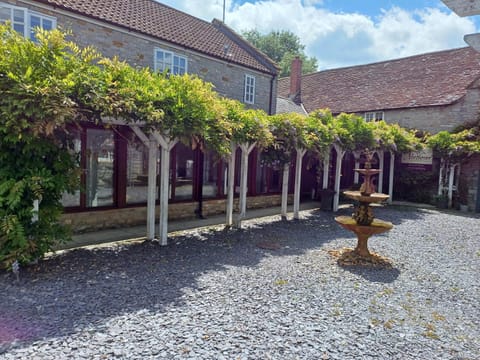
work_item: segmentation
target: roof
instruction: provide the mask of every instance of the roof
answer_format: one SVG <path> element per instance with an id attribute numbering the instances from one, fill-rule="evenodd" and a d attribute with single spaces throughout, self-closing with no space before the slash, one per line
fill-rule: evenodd
<path id="1" fill-rule="evenodd" d="M 465 95 L 468 89 L 480 76 L 480 54 L 469 47 L 430 53 L 399 59 L 363 65 L 322 71 L 301 76 L 301 99 L 303 104 L 308 112 L 321 108 L 328 108 L 334 113 L 346 112 L 351 113 L 380 110 L 448 105 L 454 103 Z M 289 97 L 290 78 L 283 78 L 278 81 L 278 96 Z"/>
<path id="2" fill-rule="evenodd" d="M 152 0 L 37 0 L 35 1 L 54 6 L 61 9 L 128 29 L 186 48 L 266 73 L 277 74 L 277 68 L 273 61 L 267 57 L 218 20 L 214 20 L 210 23 Z"/>
<path id="3" fill-rule="evenodd" d="M 277 100 L 276 108 L 276 112 L 277 114 L 284 113 L 298 113 L 303 115 L 307 115 L 307 113 L 302 105 L 303 104 L 297 104 L 293 101 L 289 99 L 280 97 L 278 97 Z"/>

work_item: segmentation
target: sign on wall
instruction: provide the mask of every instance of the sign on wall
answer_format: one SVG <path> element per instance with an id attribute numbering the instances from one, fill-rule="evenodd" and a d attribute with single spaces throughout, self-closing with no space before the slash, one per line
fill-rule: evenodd
<path id="1" fill-rule="evenodd" d="M 410 170 L 423 171 L 432 171 L 433 154 L 431 149 L 427 148 L 422 150 L 409 153 L 403 154 L 401 160 L 403 166 Z"/>

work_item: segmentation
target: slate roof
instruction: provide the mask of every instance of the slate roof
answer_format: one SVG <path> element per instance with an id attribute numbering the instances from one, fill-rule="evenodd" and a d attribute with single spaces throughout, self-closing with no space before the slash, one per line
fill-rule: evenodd
<path id="1" fill-rule="evenodd" d="M 363 65 L 322 71 L 302 76 L 301 91 L 301 101 L 308 112 L 321 108 L 329 108 L 334 113 L 346 112 L 351 113 L 381 110 L 447 105 L 453 103 L 461 98 L 466 94 L 467 90 L 480 76 L 480 54 L 469 47 L 430 53 L 399 59 Z M 290 78 L 283 78 L 278 80 L 278 97 L 289 97 Z"/>
<path id="2" fill-rule="evenodd" d="M 286 98 L 278 97 L 277 96 L 276 111 L 277 114 L 282 113 L 298 113 L 303 115 L 307 115 L 307 113 L 301 104 L 297 104 L 291 100 Z"/>
<path id="3" fill-rule="evenodd" d="M 222 59 L 266 73 L 277 74 L 277 68 L 273 61 L 247 42 L 219 20 L 214 20 L 210 23 L 152 0 L 35 0 L 38 2 L 54 6 L 61 9 L 105 22 L 157 38 L 161 40 L 197 51 L 210 56 Z"/>

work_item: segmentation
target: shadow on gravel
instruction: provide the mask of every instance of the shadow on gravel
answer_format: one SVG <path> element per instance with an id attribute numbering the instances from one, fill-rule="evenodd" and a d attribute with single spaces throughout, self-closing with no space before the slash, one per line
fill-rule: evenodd
<path id="1" fill-rule="evenodd" d="M 360 276 L 367 280 L 367 281 L 379 283 L 391 283 L 397 279 L 400 274 L 400 270 L 394 267 L 392 268 L 379 268 L 359 266 L 342 266 L 343 269 L 350 272 L 355 275 Z"/>
<path id="2" fill-rule="evenodd" d="M 246 228 L 241 230 L 221 230 L 205 229 L 187 232 L 182 235 L 170 237 L 168 246 L 163 247 L 153 241 L 93 250 L 79 249 L 70 251 L 42 261 L 37 265 L 22 270 L 19 283 L 12 274 L 0 273 L 1 290 L 0 295 L 0 354 L 11 346 L 21 346 L 43 338 L 64 336 L 96 326 L 97 330 L 111 317 L 143 310 L 158 312 L 185 302 L 185 290 L 202 291 L 197 279 L 204 273 L 224 270 L 230 267 L 254 267 L 266 256 L 286 256 L 303 254 L 309 250 L 317 248 L 334 239 L 347 236 L 347 232 L 339 227 L 333 220 L 334 214 L 329 212 L 309 211 L 303 213 L 304 219 L 295 221 L 268 221 L 260 219 L 246 222 Z M 372 270 L 358 269 L 348 269 L 371 281 L 392 282 L 400 272 L 395 269 Z M 421 211 L 389 211 L 378 211 L 379 217 L 386 216 L 385 220 L 399 224 L 405 219 L 417 219 L 423 216 Z M 271 250 L 258 244 L 278 244 Z"/>

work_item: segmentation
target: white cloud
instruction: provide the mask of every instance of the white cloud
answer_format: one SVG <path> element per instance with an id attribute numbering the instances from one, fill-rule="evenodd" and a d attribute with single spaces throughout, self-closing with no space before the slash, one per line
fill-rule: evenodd
<path id="1" fill-rule="evenodd" d="M 334 13 L 322 7 L 323 0 L 261 0 L 254 2 L 246 2 L 240 5 L 231 0 L 226 0 L 226 24 L 238 31 L 252 29 L 256 29 L 263 33 L 273 30 L 288 30 L 298 35 L 305 46 L 308 56 L 315 56 L 319 61 L 320 69 L 360 64 L 407 56 L 415 54 L 464 46 L 463 38 L 464 34 L 477 32 L 473 21 L 467 18 L 461 18 L 450 12 L 443 6 L 439 8 L 427 8 L 410 12 L 395 6 L 387 10 L 382 10 L 378 17 L 373 18 L 359 13 Z M 214 18 L 222 19 L 223 7 L 223 0 L 202 1 L 182 0 L 167 0 L 162 2 L 200 18 L 210 21 Z"/>

